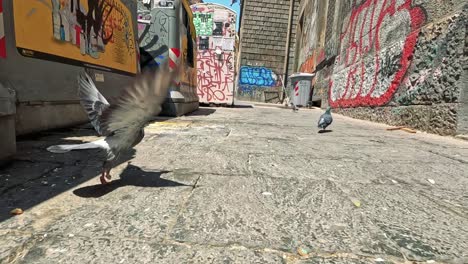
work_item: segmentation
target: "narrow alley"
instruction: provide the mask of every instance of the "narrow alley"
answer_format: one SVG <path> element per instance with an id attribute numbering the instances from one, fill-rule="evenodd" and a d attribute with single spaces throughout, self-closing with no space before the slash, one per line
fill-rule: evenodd
<path id="1" fill-rule="evenodd" d="M 296 113 L 287 109 L 244 105 L 232 108 L 201 108 L 189 115 L 171 119 L 159 118 L 146 127 L 146 137 L 136 148 L 135 156 L 113 170 L 114 182 L 102 187 L 99 180 L 101 162 L 86 151 L 75 151 L 63 154 L 48 153 L 45 149 L 52 144 L 88 141 L 95 139 L 93 128 L 86 126 L 40 133 L 33 138 L 20 138 L 17 143 L 19 153 L 11 165 L 1 170 L 0 229 L 0 263 L 468 263 L 468 177 L 468 142 L 453 138 L 420 133 L 387 130 L 390 126 L 352 119 L 336 114 L 329 133 L 317 134 L 316 122 L 323 111 L 318 109 L 301 109 Z M 16 207 L 24 209 L 24 214 L 10 217 L 9 212 Z"/>

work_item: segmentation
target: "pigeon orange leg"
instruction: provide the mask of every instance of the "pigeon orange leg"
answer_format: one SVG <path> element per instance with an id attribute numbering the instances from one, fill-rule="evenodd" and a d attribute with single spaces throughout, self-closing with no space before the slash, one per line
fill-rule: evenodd
<path id="1" fill-rule="evenodd" d="M 109 180 L 111 180 L 112 176 L 111 178 L 110 171 L 111 170 L 110 167 L 107 171 L 106 176 L 105 177 Z"/>
<path id="2" fill-rule="evenodd" d="M 101 184 L 103 184 L 104 185 L 109 183 L 111 179 L 111 177 L 109 173 L 110 171 L 110 169 L 103 168 L 103 171 L 100 178 Z"/>

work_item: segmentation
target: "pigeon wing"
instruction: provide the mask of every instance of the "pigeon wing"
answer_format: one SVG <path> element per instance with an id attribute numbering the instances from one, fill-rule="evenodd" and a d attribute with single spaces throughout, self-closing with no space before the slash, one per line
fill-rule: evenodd
<path id="1" fill-rule="evenodd" d="M 137 76 L 132 84 L 124 90 L 115 103 L 107 108 L 104 112 L 101 119 L 101 124 L 102 128 L 105 133 L 118 133 L 123 138 L 127 138 L 126 134 L 130 135 L 134 135 L 144 127 L 149 120 L 161 112 L 161 107 L 166 98 L 170 86 L 178 71 L 174 71 L 170 72 L 169 68 L 166 64 L 160 66 L 156 72 L 152 71 Z M 131 137 L 127 140 L 133 140 Z"/>
<path id="2" fill-rule="evenodd" d="M 318 122 L 318 126 L 321 127 L 325 122 L 325 120 L 324 115 L 321 115 Z"/>
<path id="3" fill-rule="evenodd" d="M 326 114 L 322 114 L 319 119 L 318 123 L 318 127 L 322 127 L 326 126 L 325 127 L 331 124 L 333 120 L 331 115 L 324 113 Z"/>
<path id="4" fill-rule="evenodd" d="M 325 121 L 327 125 L 330 125 L 332 123 L 333 119 L 331 114 L 327 114 L 325 117 Z"/>
<path id="5" fill-rule="evenodd" d="M 83 106 L 86 112 L 91 123 L 99 135 L 105 135 L 102 130 L 100 120 L 103 113 L 110 105 L 106 99 L 98 90 L 92 80 L 90 76 L 85 72 L 81 72 L 78 77 L 78 97 L 79 95 L 81 105 Z"/>

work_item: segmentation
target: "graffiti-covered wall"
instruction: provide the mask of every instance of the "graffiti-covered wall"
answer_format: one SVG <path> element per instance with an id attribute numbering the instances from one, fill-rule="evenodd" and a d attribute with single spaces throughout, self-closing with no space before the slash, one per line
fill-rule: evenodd
<path id="1" fill-rule="evenodd" d="M 131 82 L 137 70 L 136 5 L 133 0 L 77 0 L 17 1 L 1 0 L 0 5 L 0 86 L 12 91 L 15 110 L 14 118 L 16 136 L 54 128 L 63 127 L 87 121 L 87 117 L 80 103 L 77 94 L 77 76 L 85 67 L 101 93 L 110 100 L 118 95 L 125 86 Z"/>
<path id="2" fill-rule="evenodd" d="M 237 97 L 241 100 L 247 100 L 276 103 L 282 99 L 282 88 L 284 76 L 293 73 L 293 69 L 295 42 L 295 33 L 296 23 L 299 6 L 299 0 L 243 0 L 242 5 L 241 31 L 240 48 L 240 59 L 239 80 L 237 84 Z"/>
<path id="3" fill-rule="evenodd" d="M 322 106 L 329 105 L 339 112 L 355 117 L 396 125 L 404 125 L 431 132 L 442 134 L 453 134 L 467 130 L 466 124 L 460 121 L 466 113 L 466 83 L 463 79 L 467 58 L 465 43 L 467 20 L 467 2 L 462 0 L 446 1 L 385 0 L 338 1 L 334 0 L 318 1 L 303 0 L 301 4 L 301 11 L 298 28 L 297 70 L 305 72 L 317 72 L 317 77 L 314 83 L 314 97 L 321 99 Z"/>
<path id="4" fill-rule="evenodd" d="M 140 64 L 143 69 L 156 67 L 168 58 L 169 46 L 168 47 L 169 39 L 169 31 L 172 20 L 176 21 L 177 19 L 174 13 L 171 17 L 170 13 L 163 9 L 159 9 L 153 10 L 155 3 L 150 1 L 137 1 L 138 10 L 137 8 L 138 16 L 138 36 L 140 48 Z"/>
<path id="5" fill-rule="evenodd" d="M 236 13 L 232 10 L 226 7 L 216 4 L 200 3 L 191 6 L 194 17 L 194 23 L 197 33 L 197 41 L 198 47 L 197 62 L 198 94 L 201 103 L 232 104 L 234 95 L 234 83 L 235 79 L 234 72 L 235 68 L 234 54 L 236 30 Z"/>
<path id="6" fill-rule="evenodd" d="M 170 116 L 179 116 L 196 110 L 199 106 L 199 102 L 196 85 L 197 85 L 196 58 L 197 50 L 196 43 L 196 31 L 193 22 L 193 15 L 188 0 L 137 0 L 138 27 L 138 34 L 140 57 L 140 64 L 142 71 L 159 67 L 160 64 L 167 62 L 171 69 L 179 68 L 180 73 L 170 87 L 167 99 L 163 105 L 161 115 Z"/>
<path id="7" fill-rule="evenodd" d="M 79 66 L 88 64 L 103 67 L 118 72 L 132 75 L 137 73 L 137 59 L 134 26 L 134 20 L 130 11 L 126 5 L 118 0 L 112 1 L 86 0 L 53 0 L 49 1 L 14 1 L 14 19 L 16 42 L 16 46 L 19 52 L 24 56 L 62 62 Z"/>
<path id="8" fill-rule="evenodd" d="M 279 76 L 275 72 L 269 68 L 265 67 L 251 66 L 241 66 L 239 76 L 238 97 L 245 100 L 264 101 L 268 102 L 273 101 L 277 102 L 279 100 L 278 96 L 278 92 L 281 92 L 281 87 L 282 83 Z"/>

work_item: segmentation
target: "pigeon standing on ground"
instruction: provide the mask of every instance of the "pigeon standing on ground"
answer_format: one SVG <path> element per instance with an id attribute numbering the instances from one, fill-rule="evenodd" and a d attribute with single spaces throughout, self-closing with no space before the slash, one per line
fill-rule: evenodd
<path id="1" fill-rule="evenodd" d="M 293 112 L 297 112 L 299 110 L 296 105 L 292 102 L 290 104 L 292 108 Z"/>
<path id="2" fill-rule="evenodd" d="M 326 112 L 320 116 L 318 123 L 318 127 L 322 130 L 321 131 L 325 130 L 332 122 L 333 120 L 331 113 L 331 107 L 328 107 L 326 110 Z"/>
<path id="3" fill-rule="evenodd" d="M 149 71 L 137 76 L 131 85 L 123 90 L 116 103 L 111 105 L 97 89 L 91 78 L 86 72 L 82 72 L 78 77 L 79 93 L 80 101 L 86 112 L 91 123 L 100 136 L 104 136 L 104 138 L 88 143 L 69 145 L 57 145 L 48 147 L 47 150 L 54 153 L 64 153 L 72 150 L 91 149 L 102 149 L 106 155 L 100 179 L 102 184 L 108 183 L 111 178 L 110 171 L 118 162 L 120 157 L 127 153 L 144 138 L 144 128 L 151 119 L 159 114 L 162 110 L 161 106 L 165 100 L 170 86 L 175 77 L 178 73 L 177 69 L 171 72 L 167 64 L 160 65 L 157 71 Z"/>

